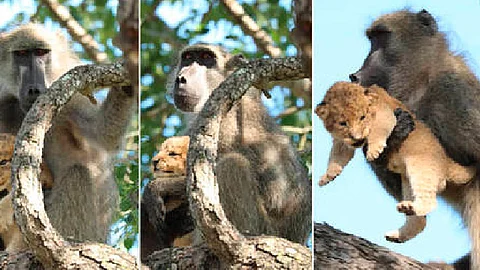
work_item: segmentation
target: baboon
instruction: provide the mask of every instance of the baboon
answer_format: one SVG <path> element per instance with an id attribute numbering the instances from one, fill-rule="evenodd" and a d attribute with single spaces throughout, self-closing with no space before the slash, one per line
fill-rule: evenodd
<path id="1" fill-rule="evenodd" d="M 480 153 L 480 84 L 461 56 L 450 51 L 445 34 L 439 31 L 435 18 L 425 10 L 416 13 L 409 10 L 402 10 L 379 17 L 365 32 L 371 43 L 371 49 L 360 70 L 350 76 L 351 80 L 365 86 L 376 84 L 386 89 L 388 93 L 402 102 L 421 120 L 430 128 L 450 157 L 461 165 L 479 167 Z M 454 265 L 458 268 L 470 264 L 472 269 L 480 269 L 480 176 L 478 176 L 466 185 L 460 186 L 447 185 L 446 189 L 440 195 L 462 215 L 465 224 L 468 228 L 472 244 L 471 260 L 467 255 Z M 401 193 L 400 178 L 374 162 L 372 167 L 388 192 L 398 200 Z"/>
<path id="2" fill-rule="evenodd" d="M 219 186 L 220 199 L 228 219 L 243 233 L 249 235 L 274 235 L 299 243 L 305 243 L 311 229 L 311 185 L 307 173 L 289 139 L 269 115 L 261 102 L 259 89 L 252 88 L 230 111 L 222 120 L 220 127 L 216 173 Z M 167 88 L 172 94 L 176 108 L 194 117 L 201 109 L 213 90 L 231 73 L 233 56 L 219 46 L 198 44 L 184 48 L 179 55 L 179 61 L 172 73 Z"/>
<path id="3" fill-rule="evenodd" d="M 75 94 L 69 102 L 54 119 L 51 127 L 46 136 L 43 152 L 43 161 L 53 176 L 53 188 L 44 190 L 45 207 L 52 224 L 64 237 L 76 240 L 106 242 L 110 225 L 117 207 L 119 196 L 113 173 L 114 156 L 119 149 L 137 102 L 137 96 L 132 87 L 123 87 L 119 89 L 112 89 L 104 102 L 100 105 L 92 104 L 88 98 L 80 94 Z M 59 32 L 50 32 L 41 25 L 29 23 L 0 36 L 0 83 L 2 87 L 0 93 L 0 131 L 16 135 L 25 115 L 38 96 L 47 90 L 51 83 L 73 67 L 80 64 L 79 59 L 70 48 L 67 39 Z"/>

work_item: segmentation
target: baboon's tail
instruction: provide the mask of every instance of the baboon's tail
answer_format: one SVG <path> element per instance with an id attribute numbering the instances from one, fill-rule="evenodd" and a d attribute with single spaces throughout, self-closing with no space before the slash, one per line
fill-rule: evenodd
<path id="1" fill-rule="evenodd" d="M 471 256 L 471 270 L 480 270 L 480 177 L 476 176 L 478 177 L 466 185 L 464 200 L 464 204 L 465 202 L 463 214 L 464 221 L 468 227 L 469 233 L 471 240 L 472 245 Z"/>

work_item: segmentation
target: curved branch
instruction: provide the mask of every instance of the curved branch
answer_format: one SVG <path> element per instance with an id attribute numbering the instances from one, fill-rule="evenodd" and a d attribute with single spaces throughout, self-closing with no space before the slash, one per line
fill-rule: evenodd
<path id="1" fill-rule="evenodd" d="M 245 34 L 249 35 L 253 38 L 256 45 L 263 51 L 272 57 L 276 58 L 281 56 L 281 50 L 275 46 L 273 41 L 271 37 L 263 30 L 259 27 L 255 21 L 247 14 L 243 8 L 237 1 L 233 0 L 221 0 L 227 10 L 233 17 L 237 22 Z"/>
<path id="2" fill-rule="evenodd" d="M 225 261 L 229 265 L 241 266 L 250 265 L 261 265 L 275 268 L 287 265 L 295 270 L 310 265 L 311 255 L 309 250 L 304 246 L 292 243 L 284 239 L 273 237 L 256 237 L 247 239 L 240 233 L 226 217 L 220 202 L 216 177 L 214 171 L 217 154 L 217 146 L 221 119 L 246 92 L 253 85 L 264 85 L 270 81 L 299 79 L 306 77 L 300 60 L 296 58 L 277 59 L 260 59 L 249 61 L 227 78 L 211 95 L 193 125 L 188 158 L 187 183 L 187 189 L 190 205 L 197 224 L 204 236 L 207 244 L 214 254 Z M 279 256 L 286 260 L 278 260 Z"/>
<path id="3" fill-rule="evenodd" d="M 65 74 L 52 84 L 46 93 L 40 96 L 27 114 L 17 135 L 15 146 L 15 151 L 12 162 L 12 189 L 14 193 L 14 201 L 15 219 L 21 230 L 28 244 L 32 249 L 38 259 L 46 268 L 57 269 L 70 269 L 77 267 L 84 268 L 111 265 L 133 269 L 136 265 L 135 259 L 126 253 L 102 244 L 86 244 L 73 246 L 62 238 L 52 226 L 44 209 L 42 189 L 39 180 L 40 167 L 45 135 L 51 124 L 53 118 L 78 90 L 89 95 L 91 90 L 104 87 L 130 85 L 123 62 L 118 62 L 113 64 L 100 66 L 88 65 L 76 67 Z"/>
<path id="4" fill-rule="evenodd" d="M 62 26 L 67 29 L 68 33 L 72 36 L 73 39 L 82 45 L 88 55 L 97 63 L 105 63 L 108 59 L 106 53 L 99 51 L 99 45 L 87 31 L 75 20 L 66 7 L 62 5 L 55 0 L 41 0 L 42 3 L 46 5 L 53 15 Z"/>

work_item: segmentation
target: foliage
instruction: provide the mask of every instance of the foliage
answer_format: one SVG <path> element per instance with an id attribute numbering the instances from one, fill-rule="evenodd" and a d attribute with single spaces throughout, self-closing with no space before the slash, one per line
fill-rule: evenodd
<path id="1" fill-rule="evenodd" d="M 130 250 L 138 237 L 138 165 L 137 151 L 138 139 L 137 133 L 138 127 L 137 115 L 135 115 L 128 133 L 126 146 L 126 150 L 119 154 L 119 159 L 115 165 L 115 173 L 121 196 L 120 211 L 117 222 L 114 227 L 114 231 L 113 244 Z M 118 25 L 115 17 L 117 8 L 117 1 L 105 0 L 87 0 L 83 1 L 58 1 L 66 7 L 75 19 L 100 45 L 99 50 L 107 54 L 109 60 L 113 60 L 121 56 L 121 51 L 113 45 L 113 41 L 118 31 Z M 54 29 L 61 28 L 59 24 L 49 9 L 39 1 L 30 1 L 29 5 L 26 5 L 25 1 L 17 1 L 0 0 L 0 5 L 9 7 L 13 10 L 21 10 L 17 13 L 13 14 L 13 18 L 5 22 L 1 30 L 8 30 L 18 24 L 27 22 L 32 20 L 37 22 L 44 23 Z M 85 52 L 80 44 L 72 40 L 74 49 L 84 61 L 88 62 L 92 61 Z M 30 13 L 32 9 L 35 13 Z M 98 96 L 102 99 L 102 94 Z M 66 31 L 61 29 L 68 35 Z"/>
<path id="2" fill-rule="evenodd" d="M 172 0 L 166 1 L 144 0 L 141 7 L 142 28 L 141 33 L 141 82 L 142 86 L 141 105 L 141 144 L 142 184 L 146 184 L 151 179 L 150 164 L 151 157 L 156 153 L 156 149 L 167 137 L 180 133 L 184 126 L 181 115 L 176 113 L 165 87 L 168 74 L 172 68 L 171 64 L 182 46 L 198 42 L 221 44 L 234 53 L 241 53 L 248 58 L 264 57 L 264 52 L 257 50 L 253 38 L 244 34 L 240 26 L 227 11 L 223 4 L 217 1 Z M 242 6 L 257 24 L 270 35 L 277 47 L 281 49 L 283 55 L 295 55 L 296 51 L 289 33 L 293 26 L 293 21 L 290 1 L 270 0 L 241 1 Z M 271 114 L 275 116 L 288 108 L 297 106 L 301 107 L 304 103 L 310 104 L 291 94 L 290 89 L 276 87 L 271 91 L 272 99 L 265 102 Z M 288 115 L 277 120 L 282 126 L 311 127 L 311 111 L 309 107 L 294 114 Z M 292 133 L 292 140 L 298 144 L 304 145 L 302 153 L 305 162 L 310 168 L 311 160 L 311 132 L 303 137 L 298 134 Z"/>

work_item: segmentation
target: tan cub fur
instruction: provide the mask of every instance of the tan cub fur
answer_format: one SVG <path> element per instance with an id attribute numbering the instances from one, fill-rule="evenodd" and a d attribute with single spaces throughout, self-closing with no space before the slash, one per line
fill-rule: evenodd
<path id="1" fill-rule="evenodd" d="M 152 158 L 153 170 L 155 177 L 169 177 L 186 176 L 186 164 L 189 145 L 189 136 L 175 136 L 166 139 L 160 147 L 159 152 L 156 156 Z M 183 236 L 174 239 L 173 246 L 178 247 L 193 245 L 191 244 L 197 240 L 193 232 L 191 232 Z M 176 200 L 170 197 L 166 206 L 167 211 L 170 211 L 180 206 L 183 202 L 183 200 Z"/>
<path id="2" fill-rule="evenodd" d="M 382 88 L 375 85 L 365 88 L 357 84 L 342 82 L 337 82 L 328 90 L 322 103 L 317 106 L 315 112 L 323 121 L 326 128 L 333 136 L 333 144 L 330 155 L 327 171 L 322 177 L 319 184 L 324 185 L 331 181 L 340 174 L 344 166 L 353 158 L 355 148 L 367 145 L 366 159 L 370 161 L 375 160 L 384 150 L 387 140 L 396 124 L 395 109 L 400 108 L 408 112 L 406 107 L 399 101 L 393 98 Z M 385 233 L 387 240 L 395 242 L 404 242 L 414 237 L 423 230 L 426 225 L 426 215 L 436 207 L 436 195 L 445 189 L 447 181 L 452 184 L 464 184 L 470 181 L 475 175 L 475 167 L 463 167 L 449 158 L 432 132 L 422 122 L 415 120 L 415 128 L 405 140 L 397 151 L 392 151 L 388 157 L 388 169 L 402 175 L 402 191 L 403 201 L 397 204 L 397 210 L 407 215 L 407 221 L 400 229 Z"/>
<path id="3" fill-rule="evenodd" d="M 156 174 L 167 174 L 171 176 L 180 176 L 186 174 L 186 161 L 189 144 L 189 136 L 175 136 L 167 139 L 163 142 L 160 148 L 159 152 L 156 156 L 152 158 L 153 170 Z"/>
<path id="4" fill-rule="evenodd" d="M 27 247 L 19 228 L 14 222 L 12 201 L 11 184 L 11 160 L 13 155 L 14 149 L 15 136 L 8 134 L 0 133 L 0 194 L 4 197 L 0 197 L 0 236 L 4 243 L 6 251 L 12 253 L 23 250 Z M 43 188 L 51 188 L 53 183 L 53 178 L 42 162 L 41 168 L 42 172 L 40 178 Z"/>

